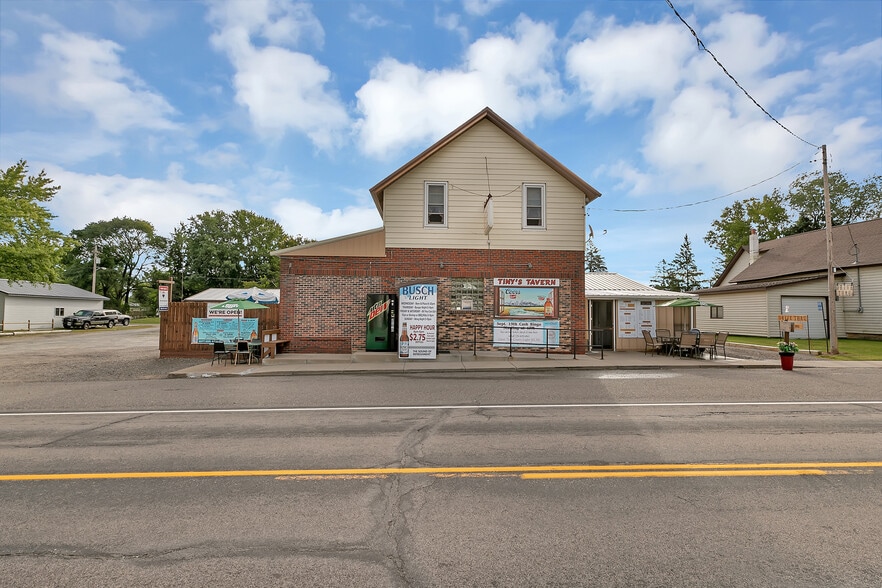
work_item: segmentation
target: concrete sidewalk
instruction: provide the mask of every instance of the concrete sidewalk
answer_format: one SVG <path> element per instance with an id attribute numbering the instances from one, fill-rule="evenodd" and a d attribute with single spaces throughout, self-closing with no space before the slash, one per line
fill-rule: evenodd
<path id="1" fill-rule="evenodd" d="M 436 360 L 400 360 L 395 353 L 358 352 L 351 354 L 281 354 L 262 363 L 242 364 L 201 364 L 170 373 L 170 378 L 307 375 L 322 374 L 406 373 L 525 371 L 576 370 L 743 368 L 781 369 L 779 359 L 759 360 L 724 358 L 706 359 L 646 354 L 639 352 L 604 352 L 602 360 L 599 352 L 576 356 L 559 354 L 528 353 L 518 352 L 509 355 L 508 351 L 488 352 L 451 352 L 439 353 Z M 841 366 L 849 362 L 815 359 L 801 363 L 797 355 L 794 369 Z M 856 362 L 866 367 L 868 363 L 882 362 Z"/>

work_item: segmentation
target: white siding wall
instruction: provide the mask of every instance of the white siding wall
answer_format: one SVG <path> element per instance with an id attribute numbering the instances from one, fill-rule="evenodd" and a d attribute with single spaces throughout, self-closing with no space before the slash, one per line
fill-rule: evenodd
<path id="1" fill-rule="evenodd" d="M 490 191 L 494 197 L 494 226 L 489 236 L 489 248 L 523 250 L 539 249 L 556 250 L 583 250 L 585 245 L 585 196 L 563 178 L 489 121 L 483 121 L 393 184 L 384 192 L 384 220 L 387 247 L 410 247 L 488 249 L 488 238 L 483 231 L 483 206 L 488 190 L 487 166 L 489 167 Z M 522 229 L 522 183 L 544 183 L 546 187 L 546 230 Z M 424 227 L 424 181 L 448 182 L 448 227 Z"/>
<path id="2" fill-rule="evenodd" d="M 731 279 L 737 276 L 749 266 L 749 255 L 742 252 L 729 271 L 720 286 L 731 285 Z"/>
<path id="3" fill-rule="evenodd" d="M 696 327 L 703 331 L 728 331 L 732 334 L 768 337 L 767 306 L 767 296 L 764 290 L 736 293 L 727 293 L 708 295 L 702 294 L 701 300 L 723 306 L 724 319 L 711 319 L 709 307 L 696 307 Z"/>
<path id="4" fill-rule="evenodd" d="M 858 274 L 856 269 L 846 268 L 848 272 L 848 281 L 854 282 L 855 297 L 839 298 L 837 308 L 842 310 L 844 329 L 849 334 L 861 335 L 865 334 L 882 335 L 882 267 L 873 267 L 871 268 L 861 268 L 860 275 L 861 292 L 858 298 Z M 863 307 L 863 312 L 858 312 L 859 304 Z"/>
<path id="5" fill-rule="evenodd" d="M 54 327 L 62 328 L 62 317 L 55 317 L 55 308 L 63 308 L 66 316 L 82 309 L 103 309 L 103 301 L 87 301 L 75 299 L 57 299 L 53 298 L 6 296 L 4 306 L 3 319 L 3 331 L 15 331 L 28 330 L 28 321 L 30 321 L 30 330 L 48 330 Z"/>

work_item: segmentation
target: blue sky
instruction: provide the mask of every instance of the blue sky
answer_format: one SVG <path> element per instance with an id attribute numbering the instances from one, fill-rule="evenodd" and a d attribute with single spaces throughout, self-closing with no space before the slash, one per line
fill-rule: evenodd
<path id="1" fill-rule="evenodd" d="M 198 1 L 0 0 L 0 166 L 26 158 L 34 174 L 42 168 L 63 187 L 49 206 L 57 229 L 67 232 L 94 221 L 123 216 L 150 220 L 162 235 L 203 211 L 247 209 L 279 221 L 289 233 L 324 239 L 381 226 L 367 189 L 487 105 L 604 194 L 590 206 L 588 222 L 610 270 L 647 283 L 661 259 L 672 260 L 688 233 L 701 270 L 710 275 L 715 254 L 702 240 L 725 205 L 785 187 L 799 174 L 821 168 L 816 145 L 828 144 L 830 167 L 858 181 L 882 171 L 882 3 L 878 0 L 723 1 L 671 1 L 707 46 L 758 102 L 806 143 L 785 131 L 756 107 L 698 45 L 664 0 L 591 2 L 488 0 L 291 2 L 284 0 Z M 746 188 L 789 169 L 772 180 Z"/>

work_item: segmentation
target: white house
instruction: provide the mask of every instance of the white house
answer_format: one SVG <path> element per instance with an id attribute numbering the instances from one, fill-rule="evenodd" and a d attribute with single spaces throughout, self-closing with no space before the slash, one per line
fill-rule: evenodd
<path id="1" fill-rule="evenodd" d="M 33 284 L 29 282 L 11 282 L 6 279 L 0 279 L 0 331 L 49 330 L 62 327 L 62 318 L 81 309 L 92 310 L 100 310 L 109 298 L 66 284 L 57 283 L 49 284 Z"/>
<path id="2" fill-rule="evenodd" d="M 808 317 L 806 328 L 790 334 L 794 338 L 824 339 L 828 337 L 830 303 L 827 270 L 826 230 L 817 230 L 759 243 L 754 233 L 749 244 L 737 252 L 713 287 L 696 292 L 703 301 L 714 303 L 718 307 L 698 309 L 698 325 L 701 330 L 727 330 L 734 334 L 773 337 L 780 336 L 779 314 L 804 315 Z M 835 283 L 837 337 L 876 339 L 882 338 L 882 218 L 862 222 L 832 227 L 832 253 Z"/>

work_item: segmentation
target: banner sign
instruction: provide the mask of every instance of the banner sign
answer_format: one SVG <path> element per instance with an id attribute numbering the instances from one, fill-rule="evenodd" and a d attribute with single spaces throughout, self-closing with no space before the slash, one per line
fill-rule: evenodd
<path id="1" fill-rule="evenodd" d="M 235 318 L 193 318 L 191 329 L 191 344 L 211 344 L 218 340 L 230 344 L 234 343 L 238 339 L 248 339 L 257 338 L 258 324 L 258 318 L 239 319 Z"/>
<path id="2" fill-rule="evenodd" d="M 169 307 L 169 285 L 159 285 L 158 290 L 158 311 L 168 311 Z"/>
<path id="3" fill-rule="evenodd" d="M 497 300 L 496 317 L 508 317 L 550 319 L 558 317 L 557 286 L 560 280 L 552 279 L 537 279 L 519 278 L 513 279 L 495 278 L 494 283 L 497 287 Z M 515 283 L 543 284 L 541 286 L 528 285 L 522 286 Z M 510 282 L 517 282 L 506 285 L 498 285 Z"/>
<path id="4" fill-rule="evenodd" d="M 399 324 L 399 358 L 404 359 L 435 359 L 437 352 L 437 284 L 416 284 L 400 287 L 399 292 L 398 308 Z"/>
<path id="5" fill-rule="evenodd" d="M 506 320 L 494 319 L 493 343 L 494 347 L 508 347 L 510 343 L 512 347 L 546 347 L 546 341 L 549 347 L 558 347 L 560 343 L 560 320 Z"/>
<path id="6" fill-rule="evenodd" d="M 244 310 L 236 308 L 220 309 L 214 309 L 209 307 L 207 310 L 207 318 L 229 318 L 244 317 Z"/>

